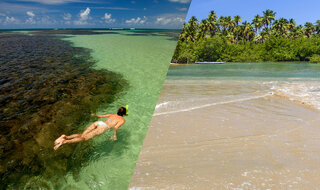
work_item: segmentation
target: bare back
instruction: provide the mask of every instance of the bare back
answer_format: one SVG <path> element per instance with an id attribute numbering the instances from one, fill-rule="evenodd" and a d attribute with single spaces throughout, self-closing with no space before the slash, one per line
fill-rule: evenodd
<path id="1" fill-rule="evenodd" d="M 124 118 L 115 114 L 111 114 L 106 120 L 103 121 L 111 128 L 114 128 L 117 124 L 122 123 L 126 122 L 125 121 Z"/>

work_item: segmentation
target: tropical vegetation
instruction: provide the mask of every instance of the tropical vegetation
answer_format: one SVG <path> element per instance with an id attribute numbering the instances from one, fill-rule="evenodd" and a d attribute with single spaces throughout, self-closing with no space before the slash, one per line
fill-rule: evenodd
<path id="1" fill-rule="evenodd" d="M 256 15 L 251 22 L 243 21 L 239 15 L 233 17 L 229 16 L 218 16 L 215 11 L 211 11 L 206 19 L 204 19 L 199 22 L 195 16 L 191 17 L 188 22 L 184 24 L 182 29 L 172 61 L 176 63 L 188 63 L 200 61 L 216 61 L 239 62 L 285 61 L 301 61 L 320 62 L 320 20 L 317 20 L 316 23 L 307 22 L 303 25 L 297 25 L 294 19 L 290 19 L 282 18 L 276 19 L 276 13 L 268 9 L 261 15 Z"/>

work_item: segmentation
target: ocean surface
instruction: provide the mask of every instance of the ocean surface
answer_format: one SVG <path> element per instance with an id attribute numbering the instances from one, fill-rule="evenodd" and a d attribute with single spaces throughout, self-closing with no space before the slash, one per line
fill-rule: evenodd
<path id="1" fill-rule="evenodd" d="M 167 112 L 171 110 L 171 105 L 175 104 L 172 108 L 177 112 L 176 108 L 182 106 L 181 109 L 194 109 L 194 106 L 206 106 L 207 102 L 218 104 L 228 101 L 237 101 L 238 97 L 240 102 L 242 98 L 258 97 L 261 96 L 278 95 L 293 101 L 298 101 L 316 109 L 320 109 L 320 65 L 303 63 L 229 63 L 218 65 L 196 65 L 171 67 L 167 75 L 167 83 L 173 83 L 182 84 L 180 88 L 184 88 L 183 84 L 192 87 L 199 98 L 194 97 L 187 93 L 177 101 L 170 101 L 160 102 L 157 106 L 155 114 L 163 114 L 163 111 Z M 214 89 L 210 84 L 219 86 L 223 89 L 218 88 Z M 225 90 L 226 92 L 221 91 L 221 95 L 214 94 L 220 90 Z M 192 104 L 185 104 L 190 101 Z M 204 97 L 204 103 L 202 99 Z"/>
<path id="2" fill-rule="evenodd" d="M 1 128 L 6 128 L 6 132 L 1 133 L 1 151 L 6 153 L 1 155 L 1 189 L 127 189 L 150 121 L 175 47 L 179 31 L 162 30 L 42 30 L 40 31 L 19 31 L 12 32 L 4 31 L 0 34 L 1 38 L 1 96 L 1 113 L 6 113 L 6 117 L 1 117 Z M 53 141 L 63 133 L 79 133 L 96 119 L 88 117 L 92 111 L 98 114 L 115 113 L 119 107 L 129 105 L 129 116 L 125 118 L 127 123 L 119 129 L 118 140 L 113 142 L 107 140 L 113 133 L 106 133 L 90 141 L 76 144 L 62 146 L 57 152 L 53 151 Z M 10 113 L 23 113 L 14 118 L 10 117 Z M 30 98 L 26 99 L 27 94 Z"/>
<path id="3" fill-rule="evenodd" d="M 320 184 L 317 178 L 320 174 L 319 163 L 320 165 L 320 141 L 318 137 L 320 121 L 320 65 L 303 63 L 228 63 L 219 65 L 197 65 L 171 66 L 169 70 L 163 87 L 130 185 L 130 189 L 316 189 Z M 162 159 L 162 155 L 166 155 L 166 159 Z"/>

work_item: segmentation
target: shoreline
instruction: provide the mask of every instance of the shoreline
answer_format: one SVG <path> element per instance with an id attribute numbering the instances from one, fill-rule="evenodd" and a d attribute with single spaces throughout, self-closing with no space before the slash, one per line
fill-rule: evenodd
<path id="1" fill-rule="evenodd" d="M 310 110 L 310 111 L 319 112 L 320 114 L 320 110 L 316 108 L 312 105 L 311 104 L 304 101 L 298 100 L 294 99 L 296 100 L 290 100 L 290 98 L 282 95 L 276 94 L 272 95 L 275 96 L 272 98 L 277 98 L 283 101 L 285 101 L 292 104 L 293 105 L 299 106 L 299 107 Z"/>
<path id="2" fill-rule="evenodd" d="M 307 61 L 278 61 L 272 62 L 268 61 L 270 62 L 225 62 L 221 64 L 225 64 L 238 63 L 255 64 L 265 64 L 271 63 L 284 64 L 282 63 L 289 64 L 307 64 L 316 65 L 320 65 L 320 63 L 314 63 Z M 193 65 L 200 65 L 202 64 L 192 63 L 172 63 L 171 61 L 170 66 L 172 66 Z M 204 64 L 206 65 L 210 65 L 212 64 Z M 214 64 L 211 65 L 215 65 L 216 64 Z"/>
<path id="3" fill-rule="evenodd" d="M 320 147 L 320 139 L 315 135 L 320 133 L 319 125 L 320 125 L 318 102 L 302 95 L 306 94 L 314 98 L 318 97 L 317 90 L 314 95 L 313 89 L 318 89 L 318 79 L 309 83 L 309 78 L 293 81 L 277 77 L 282 76 L 293 78 L 305 76 L 318 71 L 318 67 L 310 71 L 301 69 L 305 67 L 293 66 L 294 70 L 302 71 L 294 74 L 290 71 L 278 72 L 274 68 L 283 67 L 270 65 L 270 75 L 265 75 L 265 79 L 240 78 L 244 75 L 248 77 L 248 71 L 261 66 L 245 69 L 238 67 L 233 67 L 238 74 L 239 79 L 224 80 L 217 77 L 210 78 L 212 74 L 208 75 L 209 81 L 205 78 L 201 80 L 185 79 L 184 75 L 196 72 L 195 76 L 203 76 L 204 72 L 209 73 L 208 68 L 229 76 L 230 67 L 199 67 L 198 70 L 193 68 L 172 68 L 171 76 L 181 77 L 179 81 L 167 79 L 162 89 L 160 97 L 145 140 L 130 185 L 130 189 L 216 189 L 221 188 L 236 189 L 278 189 L 286 187 L 294 189 L 310 189 L 314 185 L 320 185 L 317 178 L 320 173 L 320 169 L 315 169 L 314 165 L 320 164 Z M 167 155 L 165 159 L 160 155 Z M 289 69 L 293 67 L 288 65 Z"/>
<path id="4" fill-rule="evenodd" d="M 282 114 L 277 116 L 277 113 L 258 113 L 246 119 L 248 114 L 229 113 L 230 105 L 220 105 L 216 107 L 208 107 L 203 109 L 169 115 L 161 115 L 153 118 L 131 181 L 130 189 L 138 188 L 143 189 L 153 188 L 170 189 L 174 188 L 183 189 L 210 189 L 220 187 L 252 189 L 251 188 L 282 188 L 286 185 L 293 188 L 308 188 L 310 184 L 319 184 L 317 177 L 320 172 L 319 170 L 313 170 L 314 165 L 320 162 L 312 159 L 315 153 L 310 157 L 308 152 L 317 151 L 320 141 L 315 139 L 314 135 L 320 120 L 310 120 L 320 113 L 308 108 L 275 96 L 256 100 L 249 100 L 243 104 L 252 107 L 257 102 L 261 102 L 262 107 L 270 103 L 281 106 L 285 114 L 287 108 L 290 117 L 286 118 Z M 197 117 L 197 125 L 202 127 L 195 133 L 193 117 Z M 174 127 L 174 123 L 178 123 L 178 126 L 183 126 L 183 130 Z M 219 118 L 227 118 L 223 123 Z M 160 159 L 165 154 L 167 159 Z M 209 113 L 216 113 L 214 117 Z M 292 120 L 293 115 L 297 118 Z"/>

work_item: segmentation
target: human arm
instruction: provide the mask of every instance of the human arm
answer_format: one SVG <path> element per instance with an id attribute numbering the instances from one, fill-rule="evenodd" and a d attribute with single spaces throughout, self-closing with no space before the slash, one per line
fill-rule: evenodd
<path id="1" fill-rule="evenodd" d="M 94 116 L 100 118 L 110 117 L 112 114 L 99 115 L 91 114 L 91 116 Z"/>
<path id="2" fill-rule="evenodd" d="M 120 127 L 125 123 L 124 119 L 123 121 L 117 123 L 117 125 L 113 128 L 114 132 L 114 136 L 110 138 L 110 140 L 115 141 L 117 140 L 117 132 Z"/>

